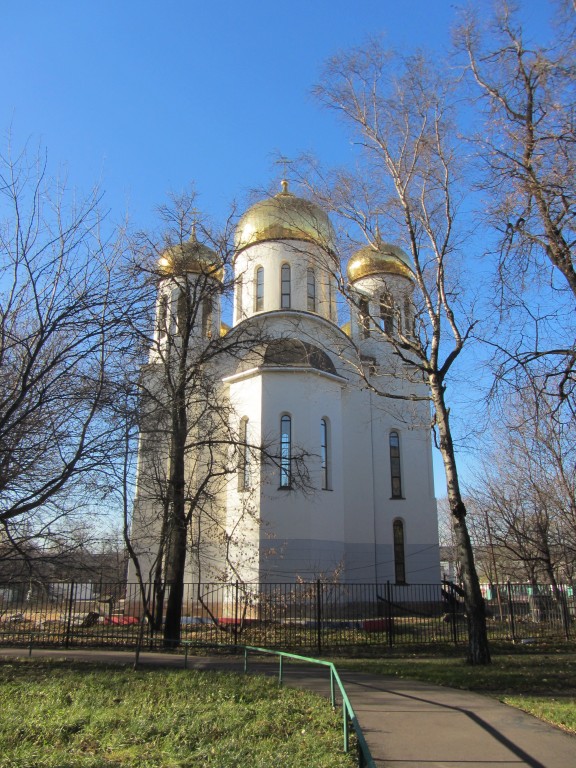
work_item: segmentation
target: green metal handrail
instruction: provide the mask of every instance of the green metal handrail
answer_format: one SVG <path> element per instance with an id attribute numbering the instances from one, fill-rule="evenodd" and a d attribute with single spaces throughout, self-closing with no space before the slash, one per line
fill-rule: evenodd
<path id="1" fill-rule="evenodd" d="M 248 672 L 248 656 L 250 652 L 262 654 L 275 655 L 279 657 L 279 668 L 278 681 L 281 686 L 283 679 L 283 659 L 287 658 L 328 667 L 330 674 L 330 698 L 332 707 L 336 709 L 336 697 L 335 684 L 339 687 L 342 700 L 344 751 L 349 752 L 349 746 L 350 724 L 355 729 L 358 745 L 358 768 L 376 768 L 368 746 L 347 693 L 334 664 L 331 662 L 275 650 L 251 646 L 237 646 L 244 649 L 244 672 Z"/>

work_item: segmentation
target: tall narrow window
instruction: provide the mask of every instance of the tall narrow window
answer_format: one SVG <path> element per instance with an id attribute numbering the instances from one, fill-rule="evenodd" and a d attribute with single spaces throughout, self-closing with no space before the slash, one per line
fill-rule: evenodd
<path id="1" fill-rule="evenodd" d="M 242 274 L 237 279 L 235 287 L 236 307 L 236 311 L 237 321 L 240 321 L 242 318 L 242 308 L 243 294 L 242 296 L 243 285 Z"/>
<path id="2" fill-rule="evenodd" d="M 291 488 L 291 417 L 284 414 L 281 418 L 280 463 L 280 488 Z"/>
<path id="3" fill-rule="evenodd" d="M 264 271 L 263 267 L 258 267 L 256 271 L 255 290 L 255 311 L 262 311 L 264 307 Z"/>
<path id="4" fill-rule="evenodd" d="M 414 331 L 413 329 L 414 323 L 412 307 L 412 303 L 409 297 L 407 295 L 404 300 L 404 331 L 405 335 L 409 336 L 413 335 Z"/>
<path id="5" fill-rule="evenodd" d="M 394 552 L 395 580 L 396 584 L 406 584 L 405 559 L 405 548 L 404 525 L 402 521 L 396 518 L 393 523 L 393 542 Z"/>
<path id="6" fill-rule="evenodd" d="M 389 435 L 390 463 L 391 471 L 391 478 L 392 498 L 398 499 L 402 498 L 401 468 L 400 461 L 400 441 L 398 431 L 392 431 Z"/>
<path id="7" fill-rule="evenodd" d="M 329 448 L 328 441 L 329 439 L 327 419 L 322 419 L 320 423 L 321 429 L 321 465 L 322 487 L 323 490 L 328 490 L 330 486 L 329 485 Z"/>
<path id="8" fill-rule="evenodd" d="M 336 321 L 335 301 L 333 287 L 331 278 L 329 276 L 328 281 L 328 294 L 329 316 L 329 320 Z"/>
<path id="9" fill-rule="evenodd" d="M 314 270 L 311 268 L 307 268 L 307 307 L 308 311 L 312 312 L 316 312 L 316 283 Z"/>
<path id="10" fill-rule="evenodd" d="M 392 335 L 394 330 L 393 301 L 391 296 L 388 292 L 381 296 L 380 303 L 380 308 L 381 328 L 387 335 Z"/>
<path id="11" fill-rule="evenodd" d="M 178 294 L 177 305 L 177 322 L 179 331 L 181 335 L 185 333 L 186 327 L 188 323 L 188 317 L 189 307 L 186 293 L 182 292 Z"/>
<path id="12" fill-rule="evenodd" d="M 369 304 L 368 299 L 364 298 L 360 298 L 359 303 L 359 320 L 363 339 L 369 337 Z"/>
<path id="13" fill-rule="evenodd" d="M 158 312 L 158 336 L 161 341 L 166 335 L 167 333 L 168 307 L 168 296 L 165 294 L 160 297 Z"/>
<path id="14" fill-rule="evenodd" d="M 202 306 L 202 326 L 203 336 L 207 338 L 212 338 L 213 306 L 213 301 L 211 296 L 207 296 L 203 299 Z"/>
<path id="15" fill-rule="evenodd" d="M 281 309 L 289 309 L 291 305 L 291 270 L 289 264 L 283 264 L 281 268 Z"/>
<path id="16" fill-rule="evenodd" d="M 240 422 L 239 439 L 239 455 L 238 478 L 238 484 L 239 490 L 245 490 L 251 487 L 251 482 L 250 453 L 248 445 L 248 417 L 243 417 Z"/>

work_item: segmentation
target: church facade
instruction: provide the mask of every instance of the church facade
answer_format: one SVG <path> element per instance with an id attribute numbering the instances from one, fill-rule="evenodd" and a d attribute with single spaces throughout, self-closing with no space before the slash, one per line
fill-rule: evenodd
<path id="1" fill-rule="evenodd" d="M 233 322 L 222 332 L 217 288 L 224 275 L 215 253 L 194 239 L 175 256 L 174 248 L 161 258 L 155 343 L 143 376 L 148 392 L 161 393 L 166 385 L 167 346 L 178 331 L 177 319 L 183 291 L 195 290 L 199 282 L 213 288 L 212 298 L 200 302 L 190 330 L 192 346 L 217 337 L 223 348 L 201 364 L 210 368 L 210 389 L 219 404 L 215 411 L 222 420 L 219 444 L 221 470 L 206 480 L 202 498 L 198 493 L 208 457 L 201 418 L 196 421 L 196 439 L 185 459 L 190 509 L 185 580 L 192 582 L 236 581 L 249 584 L 330 579 L 348 583 L 438 584 L 440 575 L 436 504 L 434 497 L 429 407 L 425 384 L 392 343 L 395 334 L 409 334 L 414 324 L 410 260 L 400 248 L 380 241 L 354 253 L 343 276 L 336 255 L 333 229 L 325 212 L 309 201 L 292 194 L 284 181 L 281 193 L 256 203 L 240 218 L 235 237 Z M 151 477 L 167 477 L 174 446 L 155 426 L 152 411 L 142 428 L 132 540 L 142 573 L 169 573 L 170 546 L 159 549 L 158 541 L 165 533 L 171 499 L 154 491 Z M 340 281 L 345 278 L 352 301 L 349 322 L 341 326 L 338 320 Z M 210 429 L 214 428 L 215 414 L 210 415 Z"/>

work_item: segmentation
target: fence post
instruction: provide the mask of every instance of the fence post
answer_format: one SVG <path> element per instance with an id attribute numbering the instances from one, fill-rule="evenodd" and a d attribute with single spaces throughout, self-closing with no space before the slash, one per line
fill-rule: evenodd
<path id="1" fill-rule="evenodd" d="M 149 617 L 147 621 L 147 627 L 146 629 L 148 642 L 150 650 L 153 650 L 153 646 L 154 626 L 153 622 L 154 618 L 154 613 L 151 609 L 151 603 L 154 599 L 151 580 L 149 580 L 147 592 L 144 588 L 144 599 L 145 603 L 142 607 L 142 618 L 146 617 L 146 609 L 152 618 L 152 622 Z"/>
<path id="2" fill-rule="evenodd" d="M 349 749 L 349 726 L 348 715 L 346 703 L 343 699 L 342 703 L 343 723 L 344 749 L 344 753 L 348 753 Z"/>
<path id="3" fill-rule="evenodd" d="M 387 614 L 387 622 L 388 644 L 391 649 L 393 645 L 393 621 L 392 602 L 391 585 L 389 579 L 387 582 L 386 596 L 387 606 L 386 610 Z"/>
<path id="4" fill-rule="evenodd" d="M 136 643 L 135 654 L 135 658 L 133 666 L 134 671 L 138 670 L 139 661 L 142 645 L 144 641 L 144 631 L 145 615 L 142 615 L 139 623 L 137 636 Z"/>
<path id="5" fill-rule="evenodd" d="M 320 655 L 322 651 L 322 606 L 321 583 L 320 579 L 317 579 L 316 586 L 316 596 L 317 598 L 316 602 L 317 604 L 316 608 L 317 620 L 317 650 Z"/>
<path id="6" fill-rule="evenodd" d="M 71 629 L 72 615 L 73 606 L 74 600 L 75 582 L 73 580 L 70 585 L 70 595 L 68 605 L 68 613 L 66 630 L 65 643 L 65 648 L 68 649 Z"/>
<path id="7" fill-rule="evenodd" d="M 457 626 L 458 618 L 458 602 L 455 591 L 453 588 L 451 593 L 452 599 L 451 603 L 452 607 L 452 630 L 453 642 L 456 647 L 458 643 L 458 630 Z"/>
<path id="8" fill-rule="evenodd" d="M 568 607 L 565 586 L 561 586 L 560 588 L 562 616 L 564 628 L 565 637 L 566 641 L 570 639 L 570 623 Z"/>
<path id="9" fill-rule="evenodd" d="M 234 604 L 235 602 L 234 613 L 234 646 L 237 647 L 238 641 L 238 596 L 239 584 L 238 579 L 235 583 L 235 599 Z"/>
<path id="10" fill-rule="evenodd" d="M 335 697 L 335 688 L 334 673 L 334 669 L 332 665 L 330 668 L 330 699 L 332 708 L 335 709 L 336 700 Z"/>
<path id="11" fill-rule="evenodd" d="M 509 612 L 510 616 L 511 636 L 513 642 L 517 641 L 516 640 L 515 622 L 513 602 L 512 597 L 511 584 L 509 579 L 506 584 L 507 589 L 507 593 Z"/>
<path id="12" fill-rule="evenodd" d="M 152 620 L 150 624 L 148 635 L 149 635 L 149 648 L 151 652 L 154 647 L 156 628 L 155 630 L 156 612 L 156 589 L 152 585 L 152 581 L 150 578 L 148 588 L 148 598 L 146 598 L 146 593 L 144 590 L 144 599 Z"/>

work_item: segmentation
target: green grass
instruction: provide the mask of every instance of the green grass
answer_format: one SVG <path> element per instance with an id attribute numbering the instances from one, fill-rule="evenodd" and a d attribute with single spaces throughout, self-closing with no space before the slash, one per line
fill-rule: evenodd
<path id="1" fill-rule="evenodd" d="M 487 667 L 467 665 L 462 658 L 430 657 L 417 656 L 400 658 L 349 660 L 337 659 L 336 664 L 338 668 L 352 668 L 367 672 L 418 680 L 444 686 L 469 690 L 494 696 L 505 703 L 528 712 L 545 721 L 572 733 L 576 733 L 576 653 L 572 652 L 547 650 L 539 653 L 493 653 L 493 663 Z"/>
<path id="2" fill-rule="evenodd" d="M 343 754 L 341 719 L 331 709 L 327 701 L 308 692 L 279 687 L 274 680 L 228 673 L 156 669 L 138 671 L 88 664 L 0 661 L 0 768 L 151 768 L 255 768 L 279 765 L 288 768 L 313 765 L 319 768 L 349 768 L 355 764 L 351 754 Z"/>
<path id="3" fill-rule="evenodd" d="M 524 696 L 506 696 L 500 698 L 505 703 L 529 713 L 570 733 L 576 734 L 576 697 L 572 696 L 562 697 L 558 696 L 546 697 Z"/>

